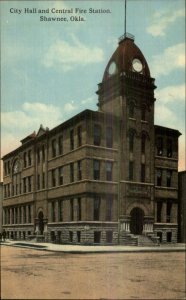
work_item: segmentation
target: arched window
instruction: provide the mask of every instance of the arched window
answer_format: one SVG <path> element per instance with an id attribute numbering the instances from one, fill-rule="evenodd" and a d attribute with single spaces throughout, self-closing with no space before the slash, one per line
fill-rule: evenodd
<path id="1" fill-rule="evenodd" d="M 146 135 L 144 134 L 142 134 L 141 141 L 141 151 L 144 155 L 145 153 L 145 149 L 146 139 Z"/>
<path id="2" fill-rule="evenodd" d="M 129 107 L 129 118 L 134 118 L 134 102 L 130 102 Z"/>
<path id="3" fill-rule="evenodd" d="M 141 120 L 145 121 L 146 119 L 146 111 L 145 107 L 142 107 L 141 110 Z"/>

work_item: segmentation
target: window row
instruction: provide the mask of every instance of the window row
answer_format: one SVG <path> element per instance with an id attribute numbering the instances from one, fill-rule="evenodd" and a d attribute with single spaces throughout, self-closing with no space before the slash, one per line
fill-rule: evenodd
<path id="1" fill-rule="evenodd" d="M 23 167 L 25 168 L 32 165 L 32 150 L 27 150 L 29 151 L 25 151 L 23 154 Z"/>
<path id="2" fill-rule="evenodd" d="M 129 136 L 129 151 L 132 152 L 134 151 L 135 141 L 135 131 L 130 131 Z M 141 153 L 144 154 L 145 154 L 146 147 L 146 143 L 147 137 L 145 133 L 142 133 L 141 140 Z"/>
<path id="3" fill-rule="evenodd" d="M 22 224 L 31 223 L 32 219 L 32 214 L 31 209 L 32 209 L 31 205 L 25 205 L 23 206 L 14 207 L 8 208 L 4 208 L 3 211 L 3 223 L 4 225 L 9 224 Z"/>
<path id="4" fill-rule="evenodd" d="M 87 204 L 83 201 L 80 197 L 76 199 L 72 198 L 68 200 L 64 200 L 52 201 L 51 204 L 51 222 L 58 222 L 69 221 L 82 221 L 82 211 L 86 212 L 86 207 L 82 206 Z M 101 197 L 99 196 L 95 196 L 93 200 L 93 205 L 92 216 L 91 220 L 97 221 L 102 220 L 106 221 L 110 221 L 112 220 L 113 212 L 113 196 L 111 195 L 107 195 L 106 199 L 101 199 Z M 103 210 L 101 213 L 101 206 Z"/>
<path id="5" fill-rule="evenodd" d="M 93 233 L 93 237 L 94 243 L 101 243 L 101 240 L 103 240 L 103 242 L 110 243 L 114 242 L 113 241 L 113 231 L 109 230 L 107 230 L 104 234 L 104 238 L 103 236 L 103 232 L 99 231 L 94 231 Z M 71 243 L 81 243 L 87 242 L 87 238 L 85 233 L 81 231 L 69 231 L 68 237 L 68 241 Z M 53 231 L 50 232 L 50 236 L 51 242 L 60 243 L 58 244 L 62 243 L 67 242 L 66 234 L 64 240 L 63 238 L 62 231 L 60 231 L 58 230 L 57 232 Z"/>
<path id="6" fill-rule="evenodd" d="M 159 186 L 173 187 L 173 172 L 174 171 L 170 170 L 157 169 L 156 172 L 156 185 Z"/>
<path id="7" fill-rule="evenodd" d="M 106 127 L 105 131 L 105 135 L 104 137 L 103 131 L 101 125 L 97 124 L 94 124 L 93 131 L 93 144 L 96 146 L 100 146 L 102 145 L 102 141 L 105 137 L 106 144 L 104 145 L 108 148 L 112 148 L 113 146 L 113 131 L 112 127 Z"/>
<path id="8" fill-rule="evenodd" d="M 45 151 L 46 153 L 46 148 L 44 144 L 42 145 L 38 147 L 37 146 L 36 154 L 37 160 L 37 164 L 40 164 L 41 160 L 44 164 L 46 158 L 46 154 Z"/>
<path id="9" fill-rule="evenodd" d="M 28 176 L 21 179 L 20 173 L 18 177 L 18 175 L 14 175 L 12 179 L 12 183 L 11 183 L 4 185 L 4 198 L 10 197 L 12 196 L 16 196 L 25 193 L 32 192 L 33 188 L 32 177 L 34 176 Z"/>
<path id="10" fill-rule="evenodd" d="M 62 155 L 64 151 L 64 135 L 62 134 L 56 138 L 52 139 L 51 144 L 52 153 L 52 157 L 55 157 L 59 155 Z M 77 137 L 77 147 L 80 147 L 82 144 L 82 126 L 78 126 L 77 128 L 77 132 L 76 133 L 74 129 L 71 129 L 69 132 L 69 148 L 71 152 L 75 147 L 75 134 Z"/>
<path id="11" fill-rule="evenodd" d="M 129 180 L 134 180 L 134 174 L 135 176 L 134 167 L 134 161 L 129 161 L 129 163 L 128 176 Z M 141 182 L 145 182 L 146 180 L 146 165 L 143 163 L 141 163 L 140 176 Z"/>
<path id="12" fill-rule="evenodd" d="M 157 217 L 156 219 L 158 223 L 162 223 L 160 222 L 167 223 L 174 223 L 174 221 L 172 217 L 172 211 L 173 205 L 171 201 L 165 201 L 167 202 L 159 201 L 157 203 Z"/>
<path id="13" fill-rule="evenodd" d="M 157 155 L 160 156 L 166 156 L 170 158 L 173 156 L 173 140 L 169 138 L 158 137 L 156 145 L 157 149 Z"/>
<path id="14" fill-rule="evenodd" d="M 51 170 L 51 187 L 55 187 L 64 184 L 64 176 L 66 172 L 68 172 L 69 176 L 69 182 L 71 182 L 78 181 L 83 179 L 82 168 L 82 162 L 81 160 L 74 163 L 70 163 L 69 166 L 61 167 Z M 106 181 L 112 181 L 113 179 L 113 162 L 109 161 L 104 162 L 104 163 L 99 160 L 93 160 L 93 179 L 96 180 L 100 180 L 102 179 L 101 172 L 102 164 L 104 164 L 105 170 L 105 177 Z M 69 168 L 69 171 L 66 170 Z"/>

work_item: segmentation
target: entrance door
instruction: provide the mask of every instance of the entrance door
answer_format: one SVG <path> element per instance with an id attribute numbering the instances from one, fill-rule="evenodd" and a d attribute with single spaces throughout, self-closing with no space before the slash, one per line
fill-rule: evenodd
<path id="1" fill-rule="evenodd" d="M 39 223 L 39 234 L 41 234 L 42 236 L 44 229 L 43 214 L 43 213 L 41 210 L 38 215 Z"/>
<path id="2" fill-rule="evenodd" d="M 144 217 L 144 213 L 142 209 L 137 207 L 135 208 L 133 208 L 130 214 L 131 216 L 130 228 L 130 232 L 133 234 L 141 235 L 143 231 Z"/>

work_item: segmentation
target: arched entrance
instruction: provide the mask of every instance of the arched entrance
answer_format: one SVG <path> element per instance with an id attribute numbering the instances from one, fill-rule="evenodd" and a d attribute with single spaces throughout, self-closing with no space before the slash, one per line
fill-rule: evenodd
<path id="1" fill-rule="evenodd" d="M 141 208 L 135 207 L 137 208 L 133 208 L 130 214 L 131 215 L 130 228 L 130 232 L 133 234 L 141 235 L 143 231 L 144 217 L 144 212 Z"/>
<path id="2" fill-rule="evenodd" d="M 44 215 L 43 217 L 43 213 L 41 210 L 38 215 L 38 219 L 39 223 L 38 221 L 39 229 L 39 234 L 41 234 L 42 236 L 44 229 L 44 223 L 43 219 Z"/>

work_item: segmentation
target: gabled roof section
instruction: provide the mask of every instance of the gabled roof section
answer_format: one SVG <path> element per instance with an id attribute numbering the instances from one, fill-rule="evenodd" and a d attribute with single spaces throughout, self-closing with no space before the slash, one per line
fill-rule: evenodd
<path id="1" fill-rule="evenodd" d="M 26 137 L 20 141 L 23 145 L 24 144 L 30 141 L 35 139 L 36 137 L 36 133 L 34 130 L 34 132 Z"/>
<path id="2" fill-rule="evenodd" d="M 48 127 L 44 128 L 42 124 L 41 124 L 36 136 L 37 137 L 39 137 L 44 134 L 48 131 L 49 131 L 49 128 Z"/>

